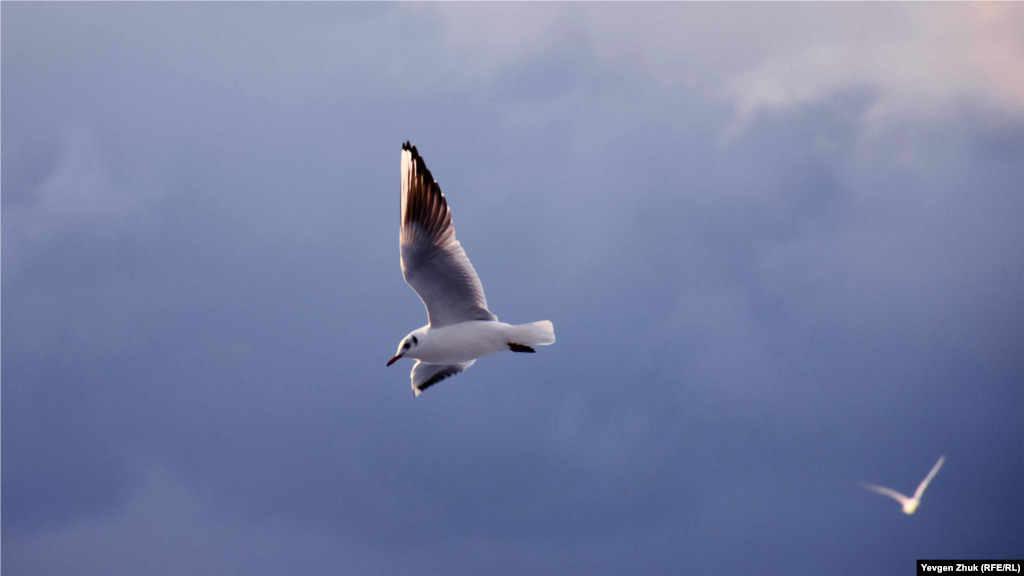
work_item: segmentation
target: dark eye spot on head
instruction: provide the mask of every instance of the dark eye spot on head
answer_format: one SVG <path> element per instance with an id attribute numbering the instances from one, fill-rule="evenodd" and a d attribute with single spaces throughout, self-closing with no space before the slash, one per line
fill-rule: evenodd
<path id="1" fill-rule="evenodd" d="M 410 347 L 410 343 L 408 342 L 406 342 L 403 347 L 406 349 L 409 349 Z"/>
<path id="2" fill-rule="evenodd" d="M 412 342 L 415 344 L 418 344 L 418 340 L 417 337 L 413 336 L 412 338 Z"/>

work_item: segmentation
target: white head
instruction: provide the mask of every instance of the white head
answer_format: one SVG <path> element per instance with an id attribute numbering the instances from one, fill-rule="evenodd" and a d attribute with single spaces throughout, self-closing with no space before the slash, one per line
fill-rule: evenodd
<path id="1" fill-rule="evenodd" d="M 387 366 L 391 365 L 398 360 L 402 358 L 418 346 L 424 335 L 424 329 L 420 328 L 412 332 L 402 339 L 399 345 L 395 356 L 388 361 Z M 416 356 L 410 355 L 411 358 Z"/>

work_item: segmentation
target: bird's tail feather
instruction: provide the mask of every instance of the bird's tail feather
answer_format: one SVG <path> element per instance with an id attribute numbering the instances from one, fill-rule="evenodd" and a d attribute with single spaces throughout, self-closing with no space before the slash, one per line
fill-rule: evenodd
<path id="1" fill-rule="evenodd" d="M 555 343 L 556 340 L 552 322 L 546 320 L 531 323 L 512 326 L 509 337 L 511 342 L 517 344 L 524 346 L 549 345 Z"/>

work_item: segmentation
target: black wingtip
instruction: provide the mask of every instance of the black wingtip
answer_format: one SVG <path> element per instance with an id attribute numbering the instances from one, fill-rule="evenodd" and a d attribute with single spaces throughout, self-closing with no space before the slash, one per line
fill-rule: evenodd
<path id="1" fill-rule="evenodd" d="M 414 161 L 418 159 L 422 162 L 422 160 L 419 155 L 416 146 L 411 144 L 411 142 L 407 140 L 402 146 L 402 150 L 411 152 Z"/>
<path id="2" fill-rule="evenodd" d="M 420 221 L 428 234 L 438 234 L 447 229 L 451 222 L 451 218 L 446 199 L 440 188 L 439 184 L 435 181 L 423 158 L 419 155 L 416 147 L 408 141 L 403 144 L 403 151 L 410 152 L 414 178 L 408 194 L 408 201 L 403 226 L 413 221 Z"/>
<path id="3" fill-rule="evenodd" d="M 434 375 L 424 383 L 417 387 L 417 389 L 420 393 L 447 378 L 459 373 L 459 371 L 447 369 L 449 370 L 444 370 Z"/>
<path id="4" fill-rule="evenodd" d="M 514 352 L 531 353 L 535 353 L 535 351 L 532 347 L 524 345 L 513 343 L 508 343 L 510 350 Z"/>
<path id="5" fill-rule="evenodd" d="M 410 152 L 412 161 L 415 166 L 416 172 L 423 176 L 423 182 L 428 186 L 437 185 L 430 171 L 426 166 L 425 161 L 419 154 L 416 146 L 412 145 L 410 141 L 406 141 L 402 146 L 402 150 Z M 440 192 L 439 186 L 438 188 L 437 192 Z"/>

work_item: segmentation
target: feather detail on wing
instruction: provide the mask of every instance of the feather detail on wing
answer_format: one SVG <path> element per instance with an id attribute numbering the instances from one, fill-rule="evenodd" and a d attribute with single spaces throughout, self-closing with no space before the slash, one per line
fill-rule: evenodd
<path id="1" fill-rule="evenodd" d="M 402 147 L 400 252 L 403 275 L 406 281 L 419 295 L 427 310 L 429 323 L 433 328 L 474 320 L 497 320 L 496 316 L 489 311 L 480 280 L 456 236 L 446 199 L 414 146 L 407 142 Z"/>
<path id="2" fill-rule="evenodd" d="M 460 373 L 472 366 L 475 360 L 464 363 L 445 365 L 431 364 L 417 361 L 412 370 L 411 374 L 412 386 L 415 396 L 419 396 L 422 391 L 447 378 Z"/>

